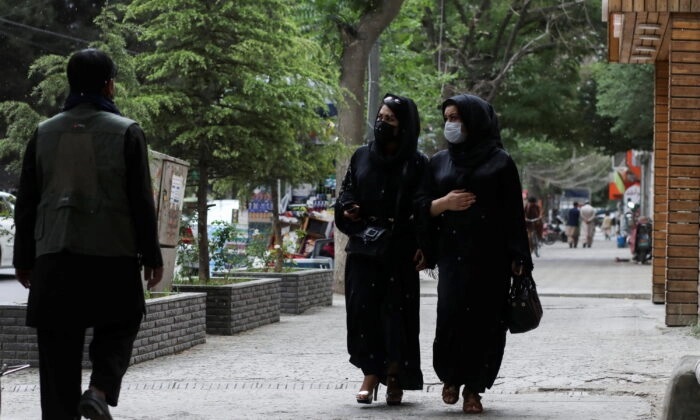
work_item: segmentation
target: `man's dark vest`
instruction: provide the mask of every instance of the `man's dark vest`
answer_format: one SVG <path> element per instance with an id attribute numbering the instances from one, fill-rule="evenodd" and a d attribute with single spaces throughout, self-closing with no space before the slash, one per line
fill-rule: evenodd
<path id="1" fill-rule="evenodd" d="M 36 156 L 38 182 L 41 194 L 35 228 L 36 256 L 64 251 L 79 254 L 101 256 L 136 256 L 135 234 L 126 191 L 126 167 L 124 155 L 124 140 L 127 129 L 136 122 L 108 112 L 96 110 L 92 105 L 81 105 L 39 124 L 38 130 Z"/>

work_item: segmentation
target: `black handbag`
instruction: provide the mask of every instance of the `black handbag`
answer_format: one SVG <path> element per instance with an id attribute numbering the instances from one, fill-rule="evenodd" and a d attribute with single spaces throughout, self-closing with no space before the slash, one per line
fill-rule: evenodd
<path id="1" fill-rule="evenodd" d="M 346 248 L 346 252 L 358 255 L 363 255 L 371 257 L 382 257 L 388 248 L 391 238 L 391 232 L 389 229 L 375 226 L 367 226 L 364 230 L 356 234 L 350 236 L 348 244 Z"/>
<path id="2" fill-rule="evenodd" d="M 543 311 L 534 280 L 530 273 L 517 276 L 513 276 L 508 301 L 508 328 L 512 334 L 523 333 L 537 328 L 543 315 Z"/>

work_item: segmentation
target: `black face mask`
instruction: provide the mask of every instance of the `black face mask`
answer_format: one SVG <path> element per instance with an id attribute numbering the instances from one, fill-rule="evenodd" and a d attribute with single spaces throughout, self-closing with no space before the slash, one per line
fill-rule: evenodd
<path id="1" fill-rule="evenodd" d="M 374 132 L 375 141 L 377 145 L 383 148 L 390 144 L 399 144 L 399 136 L 394 134 L 395 127 L 383 121 L 375 121 Z"/>

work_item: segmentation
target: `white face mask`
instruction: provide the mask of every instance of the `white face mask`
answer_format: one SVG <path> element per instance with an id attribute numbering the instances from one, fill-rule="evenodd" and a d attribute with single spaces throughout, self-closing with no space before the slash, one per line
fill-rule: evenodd
<path id="1" fill-rule="evenodd" d="M 462 143 L 466 140 L 466 134 L 461 132 L 462 124 L 461 122 L 446 122 L 444 128 L 444 136 L 447 141 L 453 144 L 457 144 Z"/>

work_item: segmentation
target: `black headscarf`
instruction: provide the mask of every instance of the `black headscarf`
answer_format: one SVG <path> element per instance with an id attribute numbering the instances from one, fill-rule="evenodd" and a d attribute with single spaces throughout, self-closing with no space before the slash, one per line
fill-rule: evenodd
<path id="1" fill-rule="evenodd" d="M 420 121 L 417 107 L 413 100 L 409 98 L 387 93 L 384 97 L 376 115 L 384 104 L 393 111 L 399 123 L 399 149 L 393 156 L 386 156 L 374 140 L 369 145 L 372 159 L 379 163 L 391 165 L 402 162 L 414 155 L 417 150 L 417 146 L 420 129 Z"/>
<path id="2" fill-rule="evenodd" d="M 470 172 L 486 160 L 498 150 L 503 148 L 500 136 L 500 129 L 498 119 L 491 104 L 476 96 L 467 94 L 462 94 L 452 97 L 443 102 L 442 106 L 443 116 L 446 107 L 452 105 L 456 106 L 467 133 L 467 138 L 463 143 L 455 144 L 449 143 L 448 148 L 450 156 L 455 165 L 466 168 Z"/>

